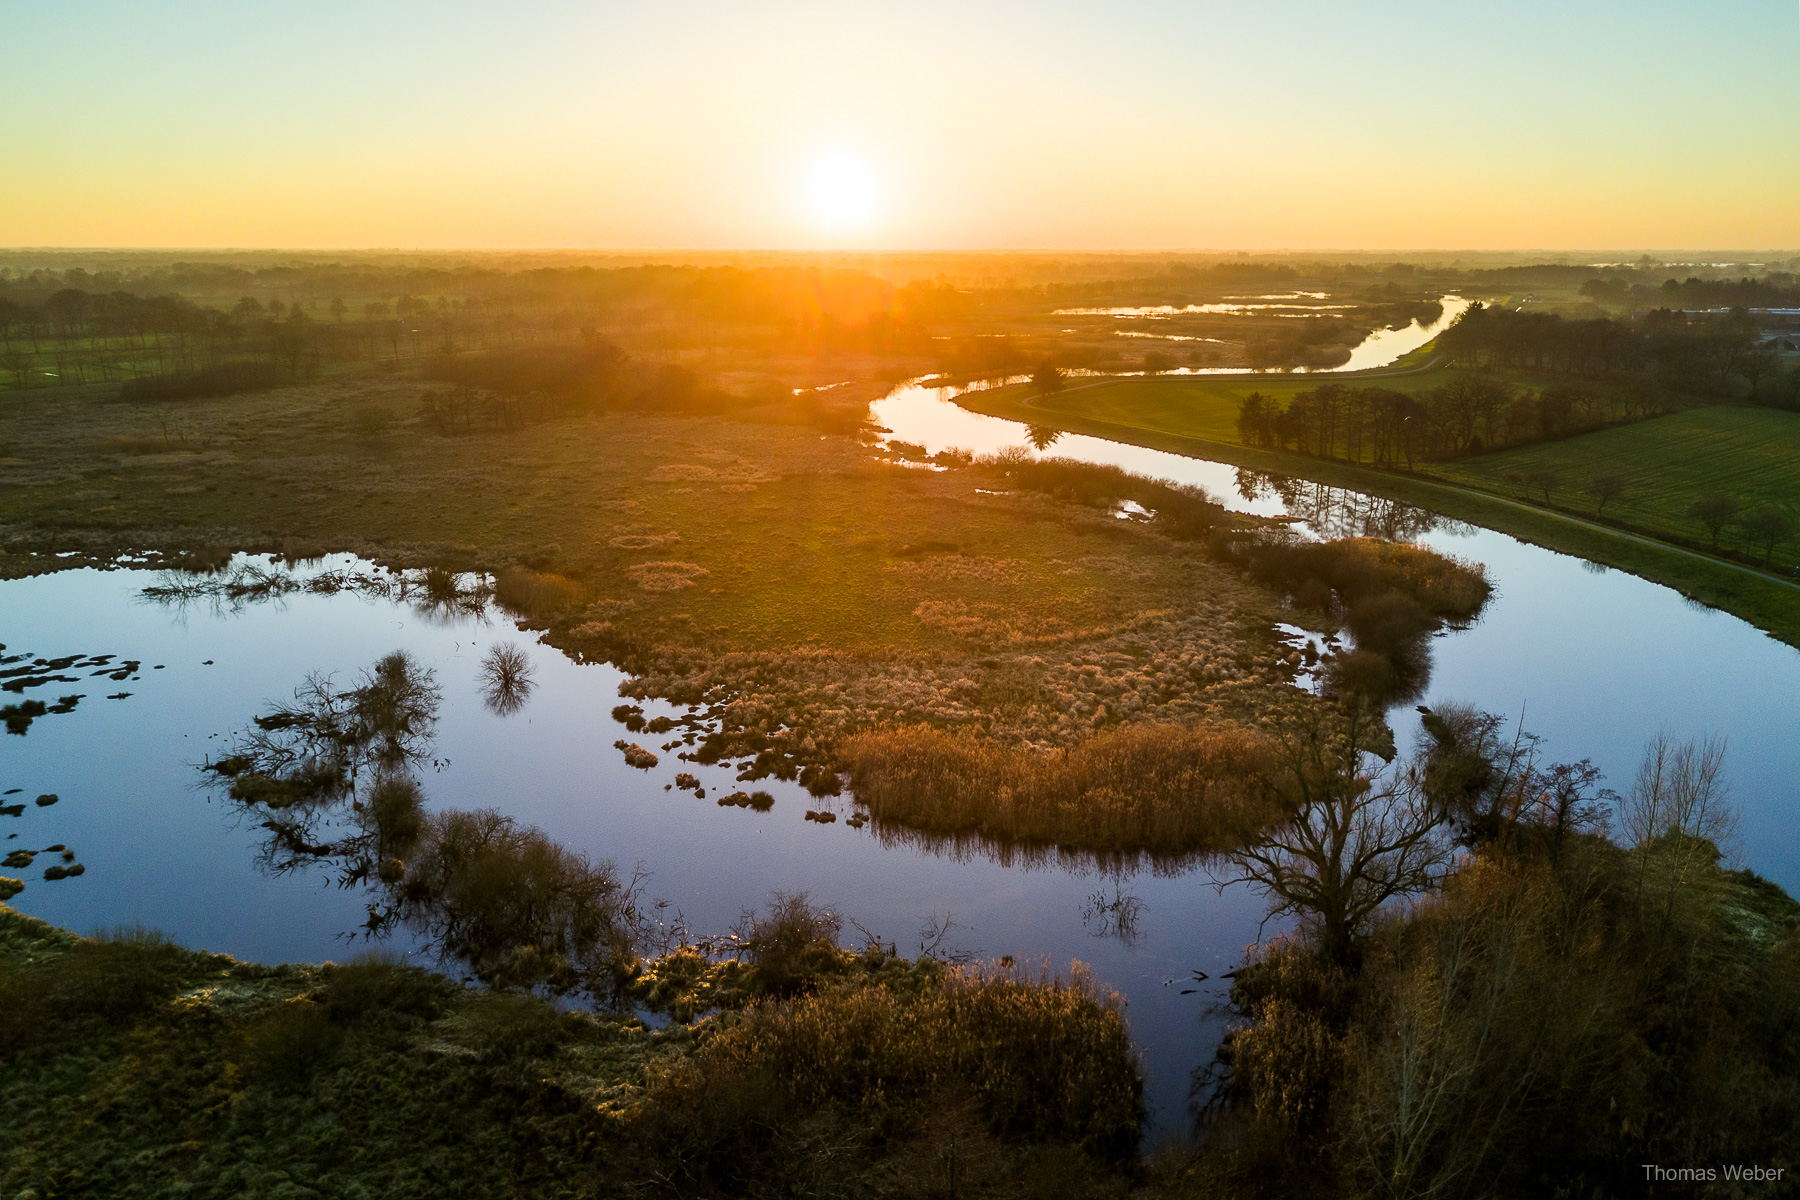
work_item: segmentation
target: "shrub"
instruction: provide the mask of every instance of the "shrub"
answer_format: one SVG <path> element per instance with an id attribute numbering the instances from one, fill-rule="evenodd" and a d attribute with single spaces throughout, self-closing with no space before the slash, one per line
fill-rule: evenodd
<path id="1" fill-rule="evenodd" d="M 445 977 L 409 964 L 396 955 L 375 950 L 345 964 L 328 965 L 324 971 L 323 1003 L 332 1020 L 349 1025 L 371 1017 L 395 1015 L 432 1021 L 442 1015 L 457 988 Z"/>
<path id="2" fill-rule="evenodd" d="M 739 920 L 738 935 L 744 956 L 754 967 L 752 987 L 760 993 L 775 996 L 789 996 L 812 988 L 819 975 L 836 965 L 837 939 L 843 921 L 835 913 L 811 903 L 806 893 L 775 893 L 767 910 L 761 915 L 745 912 Z"/>
<path id="3" fill-rule="evenodd" d="M 343 1040 L 343 1030 L 333 1022 L 324 1006 L 304 999 L 294 999 L 273 1008 L 246 1031 L 245 1068 L 250 1077 L 271 1086 L 296 1089 L 305 1085 L 317 1069 L 335 1057 Z"/>
<path id="4" fill-rule="evenodd" d="M 856 983 L 828 987 L 795 999 L 765 1001 L 714 1027 L 691 1059 L 653 1074 L 637 1121 L 654 1136 L 708 1135 L 690 1167 L 728 1181 L 772 1126 L 832 1114 L 866 1136 L 885 1139 L 913 1132 L 942 1104 L 967 1095 L 979 1120 L 993 1134 L 1012 1144 L 1059 1142 L 1105 1159 L 1123 1159 L 1136 1150 L 1144 1113 L 1140 1072 L 1116 995 L 1097 987 L 1078 963 L 1071 979 L 1028 978 L 1020 971 L 948 970 L 917 990 Z"/>

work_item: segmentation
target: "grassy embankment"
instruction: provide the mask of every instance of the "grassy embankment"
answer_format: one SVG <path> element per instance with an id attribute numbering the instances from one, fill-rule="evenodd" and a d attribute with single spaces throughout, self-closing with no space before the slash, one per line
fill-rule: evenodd
<path id="1" fill-rule="evenodd" d="M 193 952 L 141 932 L 84 940 L 0 905 L 0 1188 L 8 1196 L 361 1197 L 638 1195 L 651 1189 L 681 1195 L 1121 1195 L 1143 1117 L 1139 1074 L 1117 999 L 1077 974 L 1068 984 L 1011 969 L 971 970 L 835 946 L 835 923 L 751 942 L 762 949 L 719 962 L 686 950 L 646 965 L 640 1000 L 677 1018 L 658 1032 L 632 1016 L 561 1011 L 529 994 L 464 988 L 434 973 L 377 959 L 336 966 L 264 966 Z"/>
<path id="2" fill-rule="evenodd" d="M 1643 576 L 1735 614 L 1791 644 L 1800 645 L 1800 591 L 1763 572 L 1595 523 L 1590 512 L 1575 517 L 1512 496 L 1517 488 L 1502 481 L 1518 460 L 1535 455 L 1565 456 L 1564 476 L 1572 480 L 1609 468 L 1650 480 L 1663 468 L 1672 478 L 1642 486 L 1647 531 L 1695 533 L 1686 516 L 1671 516 L 1691 491 L 1743 487 L 1746 495 L 1794 507 L 1795 476 L 1782 471 L 1783 447 L 1793 446 L 1800 420 L 1791 414 L 1753 410 L 1699 410 L 1538 447 L 1444 465 L 1432 464 L 1411 476 L 1244 445 L 1236 434 L 1238 403 L 1253 390 L 1283 402 L 1320 381 L 1303 377 L 1231 378 L 1125 378 L 1037 399 L 1024 387 L 971 394 L 960 401 L 976 411 L 1383 495 Z M 1452 373 L 1436 368 L 1408 374 L 1382 373 L 1379 385 L 1412 392 L 1442 384 Z"/>

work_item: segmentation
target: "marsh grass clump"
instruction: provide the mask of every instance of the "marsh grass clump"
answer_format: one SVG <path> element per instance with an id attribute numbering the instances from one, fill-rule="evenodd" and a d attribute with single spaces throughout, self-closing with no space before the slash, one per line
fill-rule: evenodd
<path id="1" fill-rule="evenodd" d="M 493 590 L 495 600 L 505 608 L 528 618 L 543 618 L 567 612 L 583 605 L 591 598 L 588 588 L 574 580 L 561 575 L 535 570 L 528 567 L 513 566 L 501 569 L 495 576 Z"/>
<path id="2" fill-rule="evenodd" d="M 335 1024 L 325 1006 L 306 999 L 296 998 L 275 1008 L 266 1014 L 246 1031 L 245 1068 L 252 1078 L 279 1089 L 296 1089 L 304 1086 L 314 1073 L 335 1059 L 344 1039 L 343 1029 Z"/>
<path id="3" fill-rule="evenodd" d="M 1200 487 L 1149 478 L 1115 466 L 1057 457 L 1033 459 L 1029 454 L 977 459 L 977 467 L 999 476 L 1012 487 L 1043 493 L 1062 500 L 1109 511 L 1129 500 L 1155 515 L 1152 523 L 1172 536 L 1188 540 L 1202 537 L 1231 520 L 1224 507 Z"/>
<path id="4" fill-rule="evenodd" d="M 1046 752 L 924 726 L 856 735 L 839 746 L 856 796 L 880 825 L 956 840 L 969 839 L 994 847 L 1037 846 L 1108 855 L 1138 855 L 1177 861 L 1230 848 L 1268 822 L 1280 819 L 1257 784 L 1270 750 L 1262 736 L 1238 728 L 1137 725 L 1098 733 L 1070 749 Z"/>
<path id="5" fill-rule="evenodd" d="M 17 1051 L 79 1035 L 89 1025 L 132 1018 L 160 1004 L 178 988 L 189 958 L 188 953 L 159 933 L 132 926 L 104 932 L 91 939 L 74 940 L 63 952 L 23 961 L 0 959 L 0 1011 L 7 1015 L 0 1023 L 0 1050 Z"/>
<path id="6" fill-rule="evenodd" d="M 1325 586 L 1352 610 L 1377 598 L 1397 593 L 1408 597 L 1436 619 L 1461 622 L 1476 617 L 1493 592 L 1484 567 L 1408 543 L 1361 537 L 1313 543 L 1275 540 L 1236 541 L 1222 547 L 1224 553 L 1246 567 L 1253 578 L 1293 596 L 1312 583 Z"/>
<path id="7" fill-rule="evenodd" d="M 649 770 L 658 765 L 659 760 L 657 755 L 634 742 L 627 742 L 621 739 L 614 742 L 614 748 L 622 751 L 626 765 L 643 770 Z"/>
<path id="8" fill-rule="evenodd" d="M 471 996 L 463 1005 L 456 1021 L 457 1033 L 487 1061 L 521 1060 L 541 1057 L 553 1051 L 559 1041 L 560 1023 L 557 1011 L 534 996 L 500 991 L 484 991 Z"/>
<path id="9" fill-rule="evenodd" d="M 992 1140 L 996 1156 L 1054 1143 L 1086 1168 L 1125 1161 L 1136 1149 L 1143 1113 L 1141 1072 L 1123 1020 L 1121 998 L 1100 988 L 1079 964 L 1069 981 L 1002 970 L 936 967 L 888 987 L 854 978 L 787 999 L 768 999 L 706 1030 L 694 1054 L 653 1072 L 633 1126 L 680 1167 L 680 1180 L 690 1188 L 742 1195 L 770 1176 L 778 1178 L 805 1121 L 831 1120 L 844 1170 L 872 1165 L 876 1146 L 916 1145 L 950 1111 L 964 1113 L 964 1152 Z"/>
<path id="10" fill-rule="evenodd" d="M 708 569 L 693 563 L 677 561 L 651 561 L 632 565 L 626 569 L 627 576 L 639 588 L 645 591 L 656 592 L 676 591 L 694 586 L 697 580 L 710 574 Z"/>
<path id="11" fill-rule="evenodd" d="M 329 964 L 323 969 L 324 985 L 320 998 L 332 1020 L 342 1025 L 353 1025 L 367 1020 L 399 1017 L 427 1021 L 436 1019 L 446 1011 L 456 993 L 455 985 L 442 976 L 412 965 L 396 954 L 373 949 L 344 964 Z"/>

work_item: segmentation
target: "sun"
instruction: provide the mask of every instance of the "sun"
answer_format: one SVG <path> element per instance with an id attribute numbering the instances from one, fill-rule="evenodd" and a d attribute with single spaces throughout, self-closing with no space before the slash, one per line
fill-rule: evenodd
<path id="1" fill-rule="evenodd" d="M 822 231 L 830 233 L 851 233 L 864 231 L 872 225 L 877 214 L 879 191 L 876 173 L 866 160 L 850 152 L 836 152 L 821 157 L 813 163 L 805 179 L 804 196 L 810 218 Z"/>

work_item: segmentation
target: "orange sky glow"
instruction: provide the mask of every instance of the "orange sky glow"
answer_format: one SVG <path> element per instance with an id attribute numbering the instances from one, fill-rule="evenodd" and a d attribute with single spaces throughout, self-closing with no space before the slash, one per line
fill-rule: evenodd
<path id="1" fill-rule="evenodd" d="M 1648 3 L 1406 5 L 1125 0 L 1117 5 L 892 3 L 435 4 L 398 0 L 289 6 L 71 1 L 10 10 L 8 69 L 0 78 L 1 245 L 217 247 L 1170 248 L 1776 248 L 1800 246 L 1800 24 L 1790 3 L 1707 6 Z"/>

